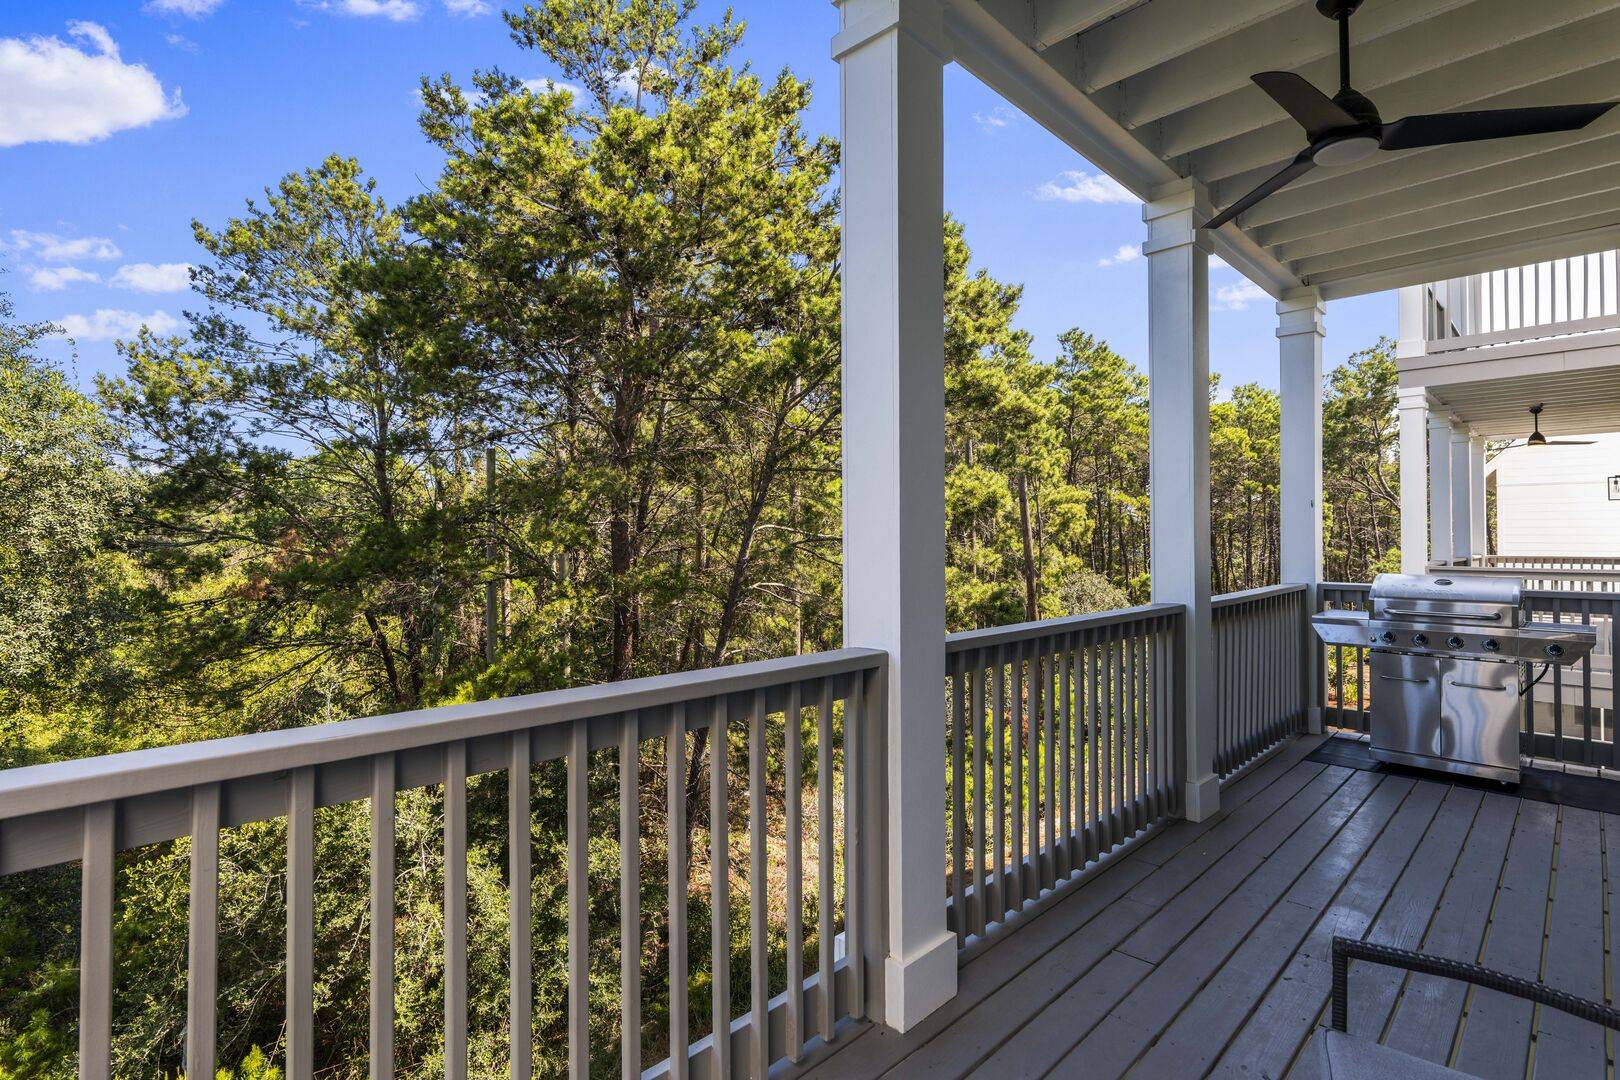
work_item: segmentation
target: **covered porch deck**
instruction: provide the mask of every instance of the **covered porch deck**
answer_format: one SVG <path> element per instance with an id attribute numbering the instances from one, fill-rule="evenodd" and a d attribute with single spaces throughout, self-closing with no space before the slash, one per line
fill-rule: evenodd
<path id="1" fill-rule="evenodd" d="M 1298 736 L 1226 785 L 1219 814 L 1196 824 L 1181 819 L 1141 839 L 1056 903 L 965 960 L 956 997 L 906 1034 L 870 1026 L 806 1072 L 814 1077 L 1289 1076 L 1316 1030 L 1328 1024 L 1332 937 L 1341 935 L 1483 964 L 1602 1002 L 1611 975 L 1609 919 L 1620 868 L 1611 864 L 1620 818 L 1588 809 L 1540 802 L 1482 784 L 1326 764 L 1311 757 L 1326 736 Z M 1603 1076 L 1613 1057 L 1602 1028 L 1489 991 L 1385 969 L 1351 967 L 1350 1032 L 1478 1076 Z"/>

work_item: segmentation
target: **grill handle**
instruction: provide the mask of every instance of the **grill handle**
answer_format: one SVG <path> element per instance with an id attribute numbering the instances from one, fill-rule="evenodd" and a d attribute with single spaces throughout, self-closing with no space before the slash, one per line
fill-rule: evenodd
<path id="1" fill-rule="evenodd" d="M 1389 608 L 1384 614 L 1391 617 L 1422 618 L 1431 618 L 1438 617 L 1440 621 L 1459 620 L 1490 622 L 1501 622 L 1501 612 L 1479 613 L 1403 609 Z"/>
<path id="2" fill-rule="evenodd" d="M 1509 687 L 1503 686 L 1493 686 L 1481 684 L 1468 683 L 1459 681 L 1452 681 L 1449 685 L 1460 688 L 1479 691 L 1498 692 L 1508 692 Z"/>
<path id="3" fill-rule="evenodd" d="M 1376 678 L 1386 681 L 1396 681 L 1417 684 L 1426 684 L 1431 680 L 1428 678 L 1411 678 L 1400 676 L 1389 675 L 1379 673 Z"/>

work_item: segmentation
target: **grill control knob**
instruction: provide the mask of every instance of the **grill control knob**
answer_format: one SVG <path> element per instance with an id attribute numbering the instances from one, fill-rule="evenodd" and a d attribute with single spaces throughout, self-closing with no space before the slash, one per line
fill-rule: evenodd
<path id="1" fill-rule="evenodd" d="M 1453 649 L 1460 649 L 1464 647 L 1465 643 L 1463 638 L 1453 635 L 1447 639 L 1447 646 Z"/>
<path id="2" fill-rule="evenodd" d="M 1555 643 L 1550 643 L 1545 648 L 1545 652 L 1547 656 L 1553 659 L 1557 659 L 1563 656 L 1565 651 L 1562 645 Z"/>
<path id="3" fill-rule="evenodd" d="M 1421 633 L 1417 633 L 1412 636 L 1412 643 L 1416 646 L 1420 647 L 1427 646 L 1429 642 L 1427 635 Z"/>
<path id="4" fill-rule="evenodd" d="M 1486 638 L 1481 643 L 1482 648 L 1486 651 L 1491 652 L 1497 652 L 1500 648 L 1500 644 L 1496 639 Z"/>
<path id="5" fill-rule="evenodd" d="M 1395 634 L 1389 631 L 1385 631 L 1381 636 L 1382 641 L 1387 644 L 1392 644 L 1395 642 L 1396 638 Z"/>

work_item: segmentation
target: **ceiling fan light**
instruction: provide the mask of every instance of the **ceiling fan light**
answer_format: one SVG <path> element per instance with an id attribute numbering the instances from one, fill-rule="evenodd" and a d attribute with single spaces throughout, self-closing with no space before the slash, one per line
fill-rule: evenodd
<path id="1" fill-rule="evenodd" d="M 1534 446 L 1544 446 L 1548 445 L 1548 441 L 1545 435 L 1536 429 L 1527 439 L 1527 445 Z"/>
<path id="2" fill-rule="evenodd" d="M 1317 165 L 1329 167 L 1346 166 L 1365 160 L 1380 148 L 1380 140 L 1370 135 L 1359 135 L 1345 138 L 1329 143 L 1317 150 L 1313 156 L 1313 160 Z"/>

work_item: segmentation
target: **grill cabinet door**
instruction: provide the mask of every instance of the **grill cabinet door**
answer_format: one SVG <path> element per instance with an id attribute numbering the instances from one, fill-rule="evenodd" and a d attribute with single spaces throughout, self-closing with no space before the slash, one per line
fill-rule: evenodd
<path id="1" fill-rule="evenodd" d="M 1516 771 L 1519 767 L 1519 737 L 1521 670 L 1519 664 L 1461 659 L 1440 660 L 1442 680 L 1441 707 L 1441 727 L 1446 731 L 1449 744 L 1448 758 Z"/>
<path id="2" fill-rule="evenodd" d="M 1370 733 L 1373 747 L 1401 754 L 1421 757 L 1438 756 L 1450 757 L 1448 741 L 1441 725 L 1441 672 L 1439 659 L 1432 656 L 1373 651 L 1371 658 L 1373 681 Z"/>

